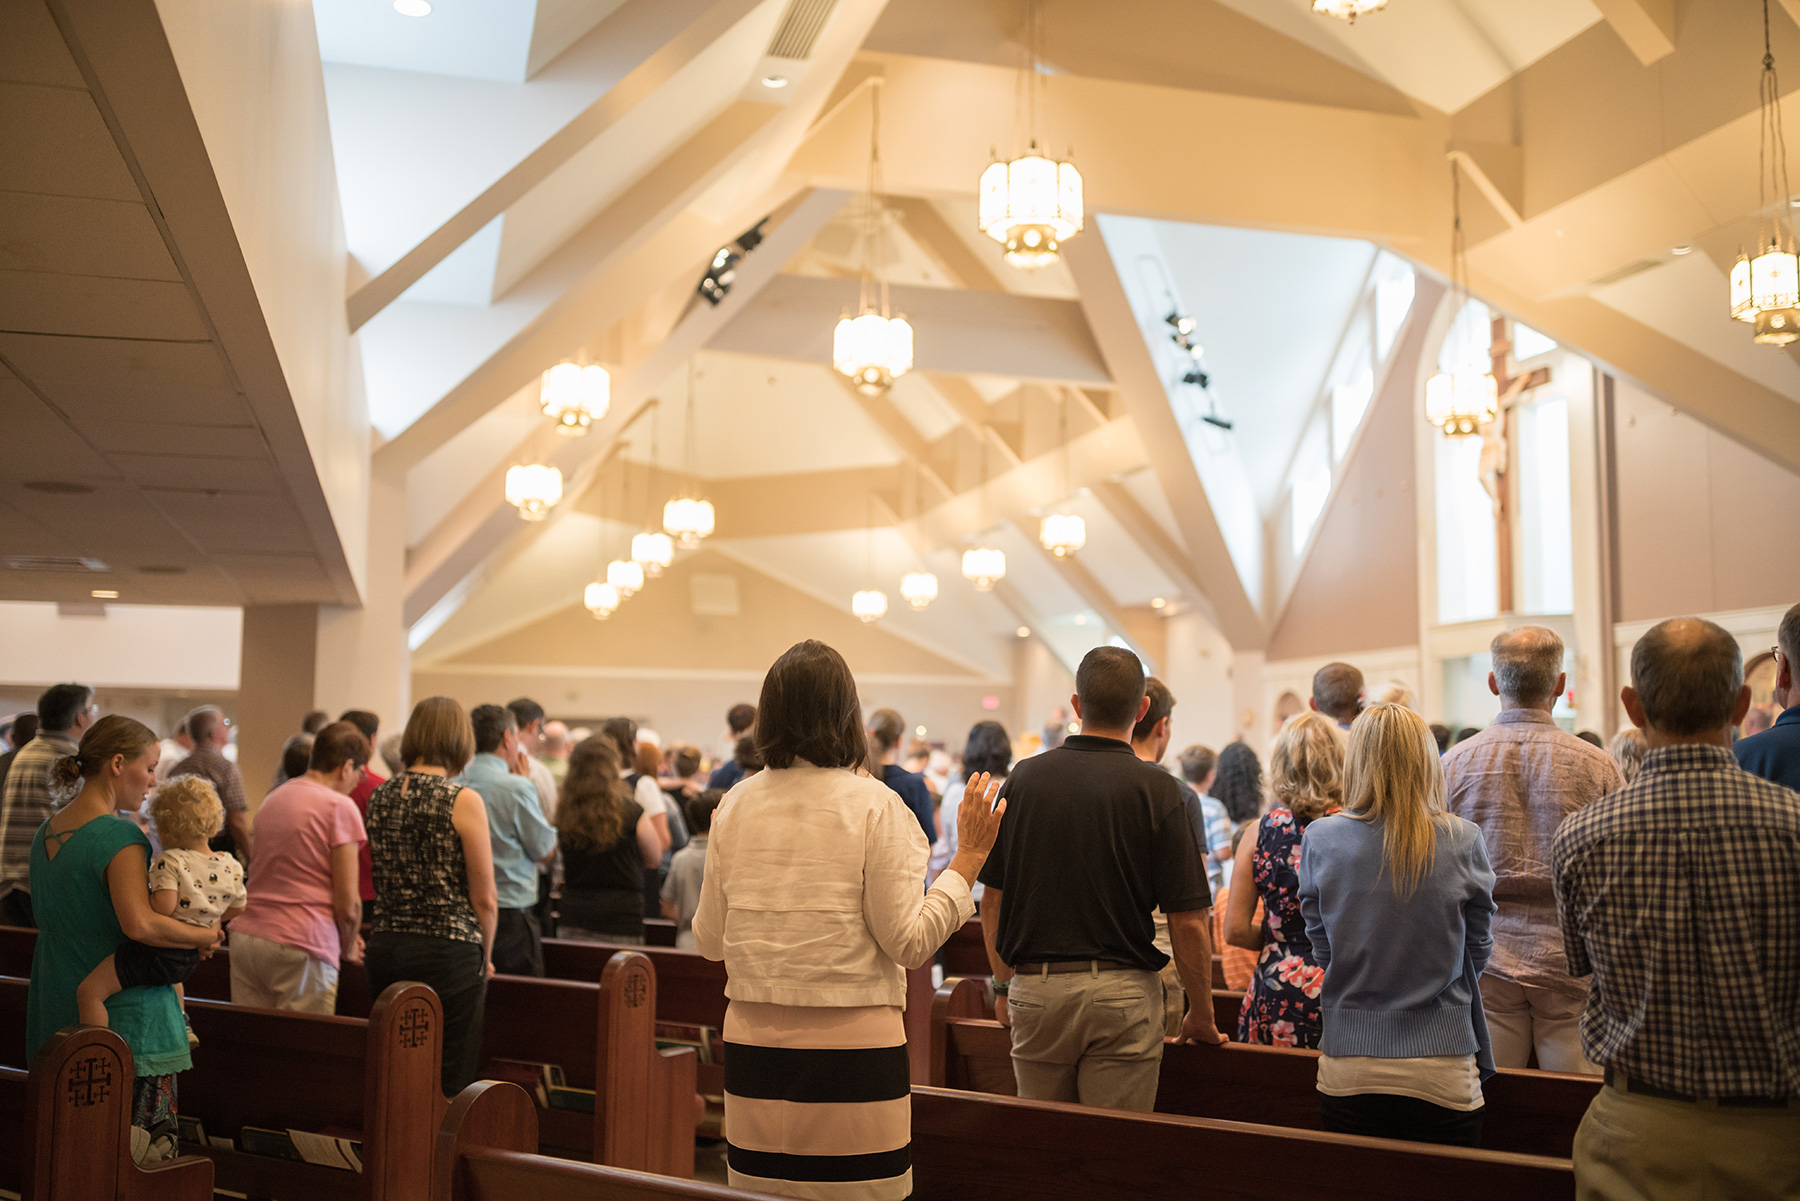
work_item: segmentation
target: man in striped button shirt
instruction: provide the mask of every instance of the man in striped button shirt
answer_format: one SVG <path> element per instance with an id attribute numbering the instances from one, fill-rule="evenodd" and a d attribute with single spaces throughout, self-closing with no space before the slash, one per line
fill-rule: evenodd
<path id="1" fill-rule="evenodd" d="M 1683 617 L 1655 625 L 1634 647 L 1623 704 L 1650 747 L 1635 782 L 1566 818 L 1554 840 L 1555 886 L 1570 972 L 1593 975 L 1581 1029 L 1587 1058 L 1603 1066 L 1607 1082 L 1581 1124 L 1573 1149 L 1578 1199 L 1731 1197 L 1734 1201 L 1800 1197 L 1800 795 L 1741 771 L 1731 755 L 1731 731 L 1750 706 L 1739 648 L 1729 632 L 1708 621 Z"/>

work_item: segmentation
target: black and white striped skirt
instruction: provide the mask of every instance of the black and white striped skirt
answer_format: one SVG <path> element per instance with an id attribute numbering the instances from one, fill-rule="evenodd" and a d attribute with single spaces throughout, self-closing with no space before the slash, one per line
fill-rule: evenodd
<path id="1" fill-rule="evenodd" d="M 901 1007 L 826 1008 L 732 1001 L 725 1019 L 725 1129 L 731 1186 L 816 1201 L 900 1201 L 911 1194 L 910 1135 L 910 1077 Z"/>

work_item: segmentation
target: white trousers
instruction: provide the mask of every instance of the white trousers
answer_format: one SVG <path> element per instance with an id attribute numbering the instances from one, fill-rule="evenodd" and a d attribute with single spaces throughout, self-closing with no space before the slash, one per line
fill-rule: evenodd
<path id="1" fill-rule="evenodd" d="M 1496 1066 L 1503 1068 L 1525 1068 L 1534 1049 L 1539 1069 L 1572 1073 L 1599 1074 L 1602 1069 L 1585 1058 L 1577 1025 L 1586 1001 L 1539 987 L 1523 985 L 1484 974 L 1479 983 Z"/>
<path id="2" fill-rule="evenodd" d="M 234 1004 L 331 1016 L 335 1012 L 339 967 L 312 956 L 302 949 L 234 930 L 230 935 L 231 999 Z"/>

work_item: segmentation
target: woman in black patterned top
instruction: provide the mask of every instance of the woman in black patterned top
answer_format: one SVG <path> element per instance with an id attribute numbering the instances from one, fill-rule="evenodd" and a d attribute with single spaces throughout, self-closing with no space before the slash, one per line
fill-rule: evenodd
<path id="1" fill-rule="evenodd" d="M 474 754 L 474 737 L 468 714 L 452 698 L 432 697 L 417 704 L 403 733 L 401 753 L 407 772 L 378 786 L 370 797 L 366 820 L 378 910 L 364 955 L 372 996 L 399 980 L 423 982 L 438 992 L 443 1012 L 442 1090 L 451 1097 L 477 1078 L 487 978 L 492 975 L 491 951 L 497 918 L 497 893 L 485 807 L 476 791 L 452 781 Z"/>

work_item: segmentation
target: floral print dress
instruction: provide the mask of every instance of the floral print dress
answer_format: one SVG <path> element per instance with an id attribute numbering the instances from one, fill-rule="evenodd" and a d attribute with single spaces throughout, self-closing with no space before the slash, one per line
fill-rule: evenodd
<path id="1" fill-rule="evenodd" d="M 1240 1013 L 1237 1041 L 1288 1047 L 1317 1048 L 1321 1034 L 1320 995 L 1325 970 L 1315 965 L 1300 908 L 1297 878 L 1306 823 L 1284 808 L 1275 808 L 1259 821 L 1252 861 L 1252 882 L 1266 909 L 1262 925 L 1264 945 Z"/>

